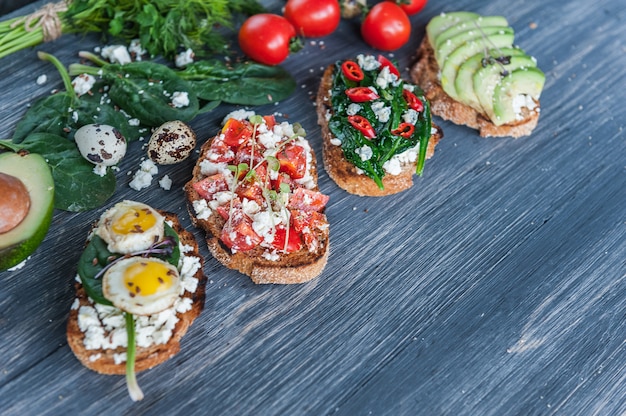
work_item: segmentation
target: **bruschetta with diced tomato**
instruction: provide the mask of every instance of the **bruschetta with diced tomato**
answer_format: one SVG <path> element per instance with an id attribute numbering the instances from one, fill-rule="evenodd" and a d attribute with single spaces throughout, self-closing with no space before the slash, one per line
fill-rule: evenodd
<path id="1" fill-rule="evenodd" d="M 275 117 L 233 113 L 225 122 L 220 132 L 203 145 L 191 179 L 185 186 L 189 212 L 194 225 L 204 230 L 209 250 L 215 258 L 227 267 L 248 275 L 256 283 L 300 283 L 313 279 L 321 273 L 327 261 L 329 246 L 329 225 L 324 211 L 329 198 L 318 189 L 315 153 L 305 138 L 304 129 L 297 124 L 276 121 Z"/>

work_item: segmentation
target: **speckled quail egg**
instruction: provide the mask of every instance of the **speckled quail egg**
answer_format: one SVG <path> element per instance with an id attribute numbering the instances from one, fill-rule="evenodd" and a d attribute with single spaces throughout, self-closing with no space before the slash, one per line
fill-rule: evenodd
<path id="1" fill-rule="evenodd" d="M 90 124 L 80 127 L 75 133 L 74 140 L 82 156 L 87 160 L 96 165 L 111 166 L 115 165 L 120 162 L 126 153 L 127 147 L 127 143 L 124 137 L 116 128 L 109 125 L 101 124 Z"/>
<path id="2" fill-rule="evenodd" d="M 148 155 L 151 160 L 158 164 L 165 165 L 181 162 L 189 156 L 196 146 L 196 137 L 195 133 L 188 125 L 181 121 L 176 120 L 166 122 L 157 128 L 152 134 L 148 144 Z"/>
<path id="3" fill-rule="evenodd" d="M 164 217 L 152 207 L 139 202 L 125 200 L 116 204 L 103 213 L 96 229 L 96 234 L 107 243 L 107 249 L 112 252 L 125 254 L 134 253 L 145 250 L 155 243 L 164 239 Z"/>
<path id="4" fill-rule="evenodd" d="M 149 315 L 158 313 L 172 306 L 178 298 L 180 291 L 180 278 L 176 267 L 169 263 L 154 257 L 130 257 L 119 261 L 110 267 L 103 276 L 102 287 L 104 297 L 112 302 L 114 306 L 122 310 L 135 315 Z"/>

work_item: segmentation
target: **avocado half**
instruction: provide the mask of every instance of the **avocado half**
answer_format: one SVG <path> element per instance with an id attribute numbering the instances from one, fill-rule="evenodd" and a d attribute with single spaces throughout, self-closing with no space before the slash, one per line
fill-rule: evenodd
<path id="1" fill-rule="evenodd" d="M 27 189 L 30 199 L 30 206 L 28 212 L 18 225 L 12 229 L 0 234 L 0 271 L 13 267 L 27 258 L 38 247 L 45 237 L 50 226 L 54 209 L 54 183 L 50 168 L 42 156 L 37 154 L 5 152 L 0 154 L 0 172 L 14 177 L 20 180 Z"/>

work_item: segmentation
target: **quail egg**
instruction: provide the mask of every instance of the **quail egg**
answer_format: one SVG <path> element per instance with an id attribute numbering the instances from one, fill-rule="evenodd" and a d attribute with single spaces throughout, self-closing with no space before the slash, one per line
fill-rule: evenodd
<path id="1" fill-rule="evenodd" d="M 136 315 L 150 315 L 158 313 L 172 306 L 178 298 L 180 291 L 180 278 L 176 267 L 169 263 L 154 257 L 130 257 L 119 261 L 110 267 L 103 276 L 102 287 L 104 297 L 112 302 L 114 306 L 126 312 Z"/>
<path id="2" fill-rule="evenodd" d="M 126 153 L 127 147 L 127 143 L 124 137 L 116 128 L 109 125 L 101 124 L 90 124 L 80 127 L 75 133 L 74 139 L 79 151 L 84 158 L 94 164 L 106 166 L 113 166 L 120 162 Z"/>
<path id="3" fill-rule="evenodd" d="M 107 249 L 112 252 L 124 254 L 134 253 L 145 250 L 155 243 L 164 239 L 164 217 L 152 207 L 139 202 L 125 200 L 116 204 L 103 213 L 100 219 L 95 233 L 107 243 Z"/>
<path id="4" fill-rule="evenodd" d="M 149 158 L 156 163 L 163 165 L 174 164 L 182 161 L 188 157 L 194 149 L 196 145 L 196 137 L 195 133 L 188 125 L 181 121 L 176 120 L 166 122 L 157 128 L 153 133 L 149 141 L 147 150 Z"/>

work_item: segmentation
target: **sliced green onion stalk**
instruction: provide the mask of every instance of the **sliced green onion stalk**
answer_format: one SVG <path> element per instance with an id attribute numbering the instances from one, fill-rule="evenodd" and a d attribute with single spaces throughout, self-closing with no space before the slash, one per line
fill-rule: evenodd
<path id="1" fill-rule="evenodd" d="M 143 399 L 144 395 L 136 380 L 135 367 L 135 355 L 136 351 L 135 336 L 135 322 L 133 314 L 124 312 L 126 322 L 127 336 L 128 340 L 127 345 L 126 372 L 126 378 L 127 388 L 130 396 L 133 401 L 139 401 Z"/>

